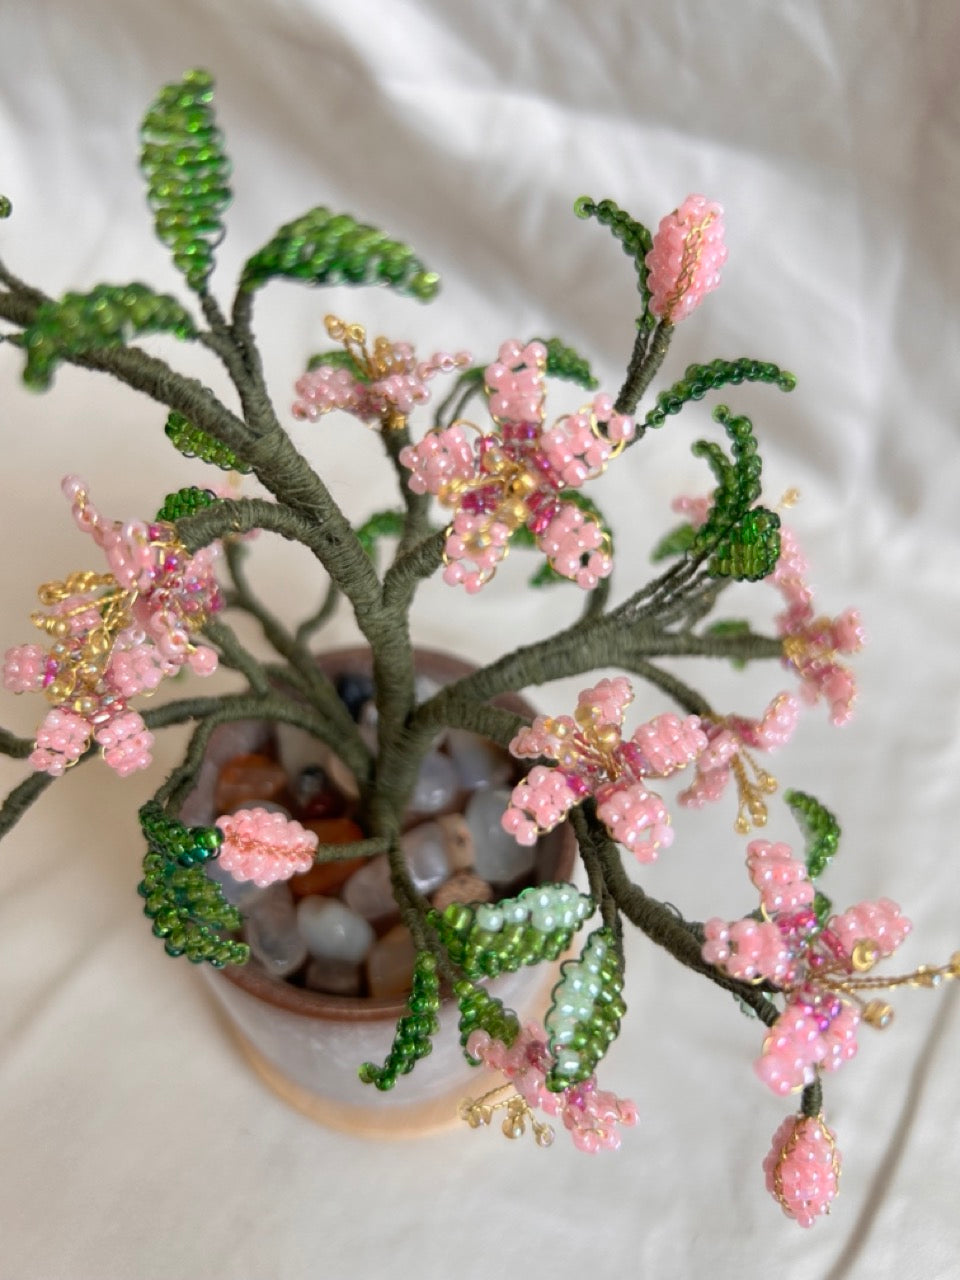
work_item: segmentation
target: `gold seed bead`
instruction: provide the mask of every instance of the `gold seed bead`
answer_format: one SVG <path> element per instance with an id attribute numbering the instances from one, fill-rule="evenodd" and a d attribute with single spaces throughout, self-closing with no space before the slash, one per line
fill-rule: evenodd
<path id="1" fill-rule="evenodd" d="M 866 972 L 873 968 L 879 957 L 879 949 L 874 941 L 867 939 L 861 939 L 854 945 L 851 955 L 851 961 L 855 970 L 859 972 Z"/>
<path id="2" fill-rule="evenodd" d="M 881 1000 L 872 1000 L 865 1005 L 862 1015 L 863 1020 L 869 1025 L 878 1029 L 884 1029 L 890 1025 L 894 1017 L 894 1011 L 889 1004 Z"/>

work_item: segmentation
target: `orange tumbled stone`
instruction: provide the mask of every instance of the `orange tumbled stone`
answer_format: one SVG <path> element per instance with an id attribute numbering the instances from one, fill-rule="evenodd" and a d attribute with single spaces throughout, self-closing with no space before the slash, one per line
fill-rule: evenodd
<path id="1" fill-rule="evenodd" d="M 368 860 L 362 857 L 318 863 L 308 871 L 291 878 L 289 884 L 296 899 L 316 895 L 331 897 L 336 896 L 343 885 Z M 301 825 L 315 833 L 321 844 L 345 844 L 364 839 L 362 829 L 349 818 L 314 819 Z"/>
<path id="2" fill-rule="evenodd" d="M 215 801 L 218 814 L 228 813 L 240 805 L 250 802 L 276 802 L 286 795 L 287 783 L 287 774 L 278 762 L 262 754 L 251 753 L 237 756 L 227 762 L 221 770 L 216 784 Z"/>
<path id="3" fill-rule="evenodd" d="M 374 944 L 366 960 L 368 982 L 371 998 L 389 998 L 407 995 L 411 991 L 413 970 L 416 957 L 416 946 L 405 925 L 399 923 Z"/>

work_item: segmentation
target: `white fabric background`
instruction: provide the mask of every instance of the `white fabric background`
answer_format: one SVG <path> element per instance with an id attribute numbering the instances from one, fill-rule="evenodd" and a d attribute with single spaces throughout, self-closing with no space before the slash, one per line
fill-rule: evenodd
<path id="1" fill-rule="evenodd" d="M 629 349 L 635 298 L 631 269 L 607 231 L 572 218 L 576 195 L 611 196 L 650 224 L 694 190 L 726 205 L 730 256 L 722 287 L 678 333 L 663 378 L 677 377 L 689 359 L 757 355 L 798 372 L 795 394 L 743 387 L 724 398 L 754 415 L 763 443 L 768 494 L 801 488 L 794 523 L 811 555 L 822 609 L 860 605 L 870 633 L 856 721 L 839 732 L 813 711 L 775 768 L 785 783 L 814 791 L 839 812 L 846 834 L 827 887 L 840 905 L 887 892 L 917 923 L 900 965 L 944 961 L 957 944 L 958 698 L 957 235 L 960 16 L 950 0 L 723 4 L 700 0 L 472 4 L 465 0 L 165 0 L 8 0 L 0 6 L 0 185 L 16 206 L 0 235 L 9 266 L 53 292 L 140 277 L 167 289 L 179 284 L 152 236 L 135 167 L 137 121 L 156 88 L 194 64 L 212 68 L 235 173 L 229 236 L 219 252 L 223 295 L 242 261 L 281 222 L 320 201 L 356 213 L 412 243 L 447 282 L 429 309 L 379 291 L 319 293 L 279 283 L 262 295 L 257 314 L 272 384 L 283 403 L 331 308 L 391 335 L 489 356 L 504 336 L 558 333 L 591 357 L 606 386 L 616 387 Z M 830 1219 L 803 1233 L 765 1195 L 759 1165 L 784 1109 L 750 1073 L 760 1034 L 723 996 L 633 939 L 625 1030 L 602 1079 L 638 1101 L 643 1119 L 616 1156 L 582 1157 L 561 1140 L 550 1152 L 470 1131 L 380 1147 L 312 1127 L 265 1092 L 236 1055 L 193 972 L 166 959 L 139 914 L 136 806 L 174 762 L 179 738 L 169 736 L 149 777 L 121 781 L 94 765 L 59 783 L 4 844 L 0 865 L 0 1274 L 6 1280 L 236 1280 L 401 1276 L 478 1278 L 503 1269 L 538 1276 L 885 1277 L 930 1280 L 959 1275 L 956 1060 L 960 1047 L 956 992 L 899 994 L 894 1028 L 863 1035 L 859 1058 L 827 1081 L 827 1110 L 845 1155 L 842 1195 Z M 158 407 L 92 374 L 64 369 L 46 398 L 22 390 L 15 352 L 2 349 L 0 649 L 27 639 L 36 582 L 94 562 L 57 491 L 62 473 L 81 472 L 106 513 L 142 517 L 168 489 L 206 478 L 168 448 Z M 674 493 L 705 488 L 705 469 L 687 451 L 710 422 L 701 406 L 631 452 L 594 490 L 619 529 L 618 591 L 640 582 Z M 483 660 L 572 616 L 573 593 L 530 594 L 519 554 L 478 602 L 431 583 L 418 599 L 417 640 Z M 693 916 L 741 913 L 753 904 L 726 809 L 677 819 L 678 842 L 643 883 Z M 391 500 L 373 436 L 333 423 L 296 433 L 354 517 Z M 313 596 L 308 559 L 264 538 L 256 548 L 265 595 L 282 611 Z M 776 669 L 748 678 L 701 663 L 694 674 L 717 706 L 755 713 L 784 680 Z M 0 721 L 22 733 L 34 727 L 38 705 L 6 696 Z M 223 385 L 200 354 L 158 343 L 176 361 Z M 544 710 L 567 708 L 571 683 L 533 693 Z M 746 606 L 759 621 L 773 613 L 773 595 L 754 588 Z M 0 783 L 12 786 L 23 770 L 2 761 Z M 330 639 L 351 640 L 351 623 L 339 617 Z"/>

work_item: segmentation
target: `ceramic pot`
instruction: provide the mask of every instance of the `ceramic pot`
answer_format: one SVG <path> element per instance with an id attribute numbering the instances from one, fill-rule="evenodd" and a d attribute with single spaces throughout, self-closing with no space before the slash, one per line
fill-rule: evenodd
<path id="1" fill-rule="evenodd" d="M 478 1088 L 478 1072 L 466 1063 L 459 1042 L 457 1005 L 451 998 L 443 1001 L 432 1052 L 385 1094 L 359 1082 L 356 1069 L 364 1060 L 382 1061 L 391 1045 L 395 1023 L 405 1010 L 405 999 L 350 998 L 312 991 L 274 979 L 253 957 L 246 965 L 219 970 L 201 969 L 243 1052 L 264 1081 L 289 1104 L 326 1126 L 378 1137 L 417 1135 L 457 1123 L 458 1101 Z M 270 746 L 274 731 L 268 722 L 248 721 L 223 726 L 213 733 L 196 788 L 182 805 L 181 816 L 188 824 L 211 823 L 215 817 L 213 797 L 218 771 L 232 756 Z M 541 1017 L 556 976 L 556 965 L 540 965 L 500 977 L 489 989 L 523 1017 Z M 575 840 L 566 824 L 539 842 L 535 877 L 539 882 L 569 880 L 574 866 Z M 421 649 L 416 656 L 417 672 L 441 684 L 471 673 L 471 665 L 444 654 Z M 328 675 L 370 674 L 369 653 L 362 649 L 345 649 L 320 656 L 317 663 Z M 503 695 L 496 704 L 533 718 L 534 710 L 517 695 Z"/>

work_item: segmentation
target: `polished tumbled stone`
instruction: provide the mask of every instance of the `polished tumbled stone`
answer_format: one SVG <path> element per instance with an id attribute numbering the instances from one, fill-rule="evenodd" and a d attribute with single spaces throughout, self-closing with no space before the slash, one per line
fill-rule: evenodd
<path id="1" fill-rule="evenodd" d="M 446 745 L 455 768 L 460 788 L 473 791 L 479 788 L 501 786 L 513 777 L 514 764 L 509 755 L 485 738 L 464 730 L 450 730 L 447 735 Z"/>
<path id="2" fill-rule="evenodd" d="M 493 900 L 494 892 L 491 886 L 474 872 L 462 871 L 452 876 L 437 889 L 431 899 L 432 906 L 441 912 L 454 903 L 487 903 Z"/>
<path id="3" fill-rule="evenodd" d="M 528 874 L 533 870 L 536 860 L 536 846 L 522 846 L 502 828 L 501 819 L 510 801 L 511 790 L 507 788 L 477 790 L 470 799 L 465 814 L 474 842 L 474 870 L 485 880 L 496 883 L 510 882 Z"/>
<path id="4" fill-rule="evenodd" d="M 357 997 L 363 992 L 363 967 L 356 962 L 325 958 L 311 958 L 308 963 L 304 975 L 304 984 L 310 990 L 338 996 Z"/>
<path id="5" fill-rule="evenodd" d="M 297 907 L 297 920 L 301 936 L 313 957 L 359 963 L 365 956 L 373 943 L 375 935 L 368 921 L 339 900 L 313 896 L 299 900 Z"/>
<path id="6" fill-rule="evenodd" d="M 411 810 L 421 813 L 435 813 L 449 807 L 453 801 L 458 789 L 457 775 L 452 760 L 447 756 L 437 751 L 431 751 L 423 758 L 410 802 Z"/>
<path id="7" fill-rule="evenodd" d="M 276 884 L 263 891 L 246 916 L 245 933 L 252 952 L 272 976 L 279 978 L 287 976 L 301 967 L 307 957 L 307 947 L 298 929 L 297 915 L 292 896 L 287 884 Z"/>
<path id="8" fill-rule="evenodd" d="M 380 920 L 396 913 L 396 907 L 392 893 L 389 864 L 385 854 L 369 859 L 347 882 L 342 893 L 343 901 L 354 911 L 368 920 Z"/>
<path id="9" fill-rule="evenodd" d="M 370 995 L 375 998 L 387 998 L 407 995 L 411 988 L 411 982 L 416 950 L 412 937 L 405 925 L 399 923 L 374 944 L 367 958 L 366 967 Z"/>

